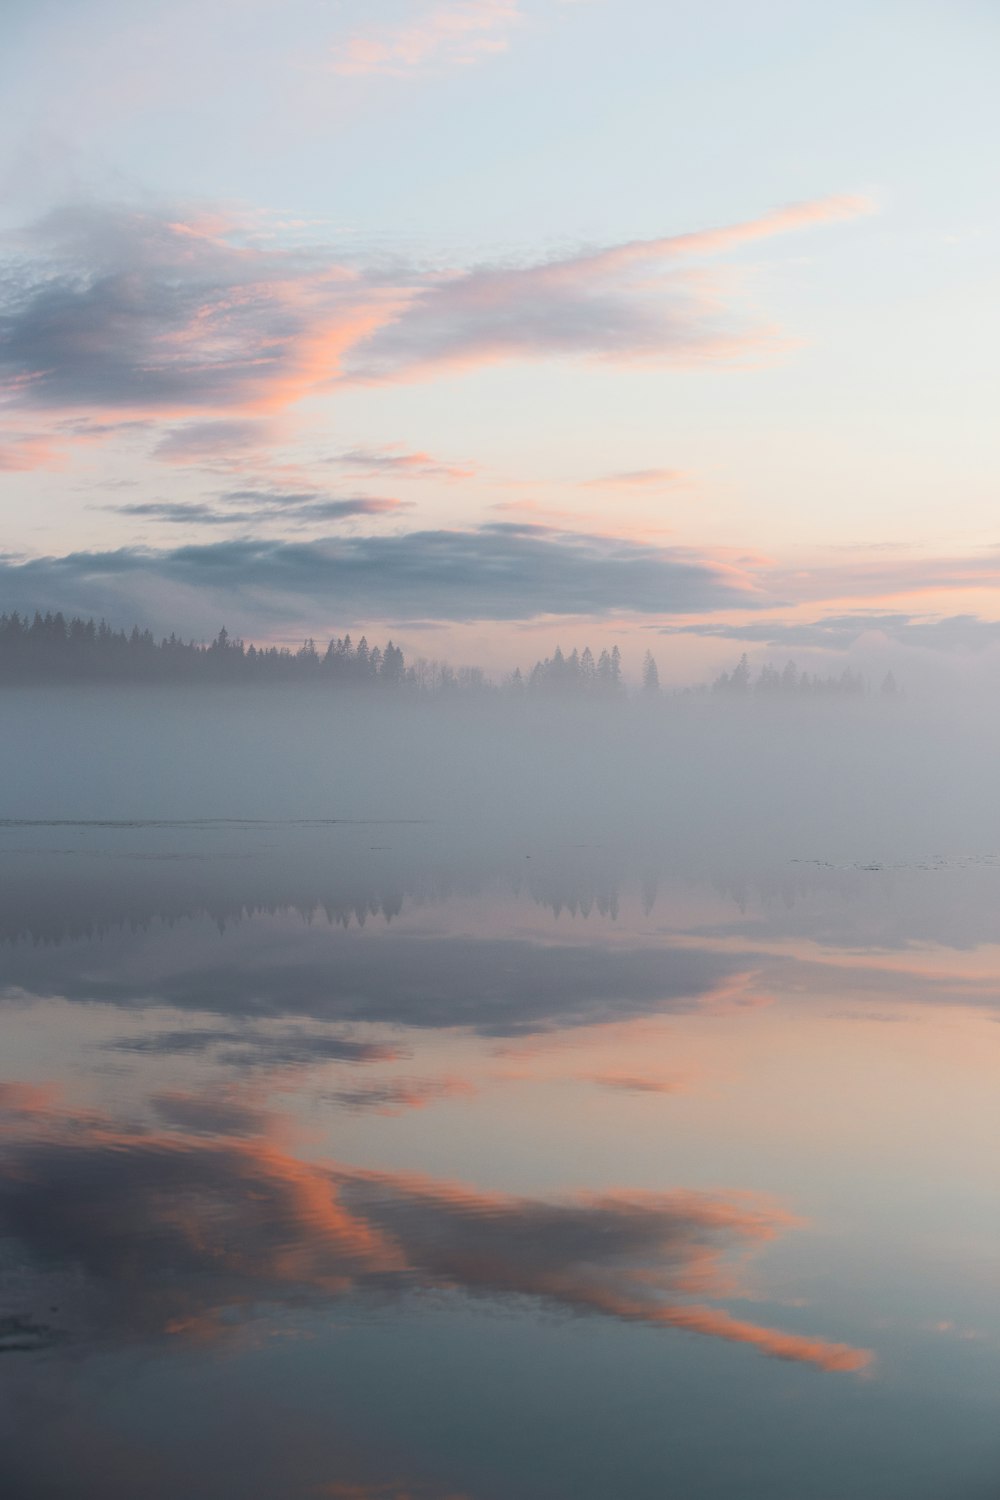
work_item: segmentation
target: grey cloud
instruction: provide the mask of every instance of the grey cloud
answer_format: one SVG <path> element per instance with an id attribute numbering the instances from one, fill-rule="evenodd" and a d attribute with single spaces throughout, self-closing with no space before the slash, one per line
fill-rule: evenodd
<path id="1" fill-rule="evenodd" d="M 312 491 L 279 491 L 274 489 L 244 488 L 224 492 L 219 498 L 227 504 L 250 507 L 240 512 L 241 517 L 248 519 L 271 517 L 292 517 L 317 520 L 337 520 L 362 515 L 379 515 L 412 508 L 412 502 L 405 502 L 393 497 L 358 495 L 346 497 L 335 497 Z"/>
<path id="2" fill-rule="evenodd" d="M 0 369 L 15 397 L 30 405 L 49 409 L 108 408 L 186 411 L 259 401 L 292 369 L 297 343 L 311 326 L 316 310 L 282 294 L 290 276 L 305 281 L 315 272 L 300 255 L 250 252 L 155 214 L 96 206 L 67 209 L 49 216 L 28 235 L 31 257 L 8 266 L 0 287 Z"/>
<path id="3" fill-rule="evenodd" d="M 514 268 L 486 267 L 447 278 L 420 291 L 410 307 L 394 321 L 379 328 L 355 347 L 346 362 L 347 373 L 363 379 L 387 379 L 417 375 L 431 366 L 488 363 L 507 359 L 568 356 L 604 359 L 646 358 L 682 364 L 731 357 L 736 349 L 752 343 L 751 330 L 740 327 L 732 311 L 712 306 L 701 294 L 697 281 L 689 273 L 676 270 L 658 279 L 657 292 L 651 293 L 648 278 L 640 291 L 627 275 L 590 276 L 586 259 Z"/>
<path id="4" fill-rule="evenodd" d="M 688 549 L 655 547 L 620 539 L 505 523 L 462 531 L 424 531 L 392 536 L 359 536 L 294 543 L 243 539 L 158 551 L 133 548 L 20 561 L 0 558 L 0 583 L 7 608 L 45 609 L 139 618 L 155 629 L 176 629 L 178 605 L 168 606 L 171 591 L 184 600 L 185 617 L 203 599 L 206 623 L 216 628 L 220 613 L 244 631 L 263 619 L 323 629 L 326 624 L 357 616 L 373 619 L 520 620 L 547 614 L 602 616 L 621 611 L 691 614 L 727 606 L 749 607 L 757 602 L 748 584 Z M 163 616 L 150 617 L 149 602 L 153 587 Z"/>
<path id="5" fill-rule="evenodd" d="M 271 434 L 265 421 L 235 419 L 215 421 L 187 423 L 167 431 L 156 445 L 154 455 L 169 462 L 180 463 L 197 462 L 269 445 Z"/>
<path id="6" fill-rule="evenodd" d="M 270 490 L 235 490 L 221 495 L 219 504 L 153 501 L 103 507 L 118 514 L 176 524 L 219 527 L 256 525 L 270 521 L 315 523 L 389 514 L 408 507 L 408 503 L 386 497 L 358 496 L 347 498 L 331 498 L 311 492 L 284 493 Z"/>
<path id="7" fill-rule="evenodd" d="M 330 1062 L 365 1064 L 397 1060 L 402 1054 L 398 1047 L 380 1042 L 367 1042 L 325 1031 L 318 1032 L 298 1026 L 261 1029 L 237 1023 L 225 1026 L 190 1028 L 139 1034 L 104 1044 L 107 1050 L 143 1055 L 164 1056 L 212 1055 L 213 1062 L 242 1069 L 257 1067 L 315 1067 Z"/>
<path id="8" fill-rule="evenodd" d="M 270 1118 L 264 1110 L 253 1106 L 238 1098 L 222 1094 L 193 1094 L 175 1091 L 152 1096 L 149 1102 L 156 1116 L 168 1126 L 195 1135 L 251 1136 L 264 1134 L 270 1125 Z"/>
<path id="9" fill-rule="evenodd" d="M 986 620 L 968 613 L 935 620 L 909 614 L 878 611 L 860 611 L 847 614 L 828 616 L 807 622 L 757 621 L 744 624 L 716 623 L 667 625 L 659 628 L 663 634 L 691 634 L 784 648 L 848 650 L 866 633 L 877 632 L 900 644 L 947 652 L 978 652 L 1000 644 L 1000 621 Z"/>
<path id="10" fill-rule="evenodd" d="M 408 1110 L 419 1109 L 438 1100 L 473 1094 L 477 1091 L 470 1083 L 460 1077 L 446 1076 L 426 1078 L 414 1077 L 363 1083 L 347 1088 L 337 1090 L 325 1096 L 333 1103 L 354 1112 L 370 1112 L 386 1115 L 397 1115 Z"/>
<path id="11" fill-rule="evenodd" d="M 240 519 L 240 515 L 220 511 L 207 503 L 152 501 L 129 504 L 103 506 L 104 510 L 129 517 L 181 524 L 208 526 L 234 524 Z"/>

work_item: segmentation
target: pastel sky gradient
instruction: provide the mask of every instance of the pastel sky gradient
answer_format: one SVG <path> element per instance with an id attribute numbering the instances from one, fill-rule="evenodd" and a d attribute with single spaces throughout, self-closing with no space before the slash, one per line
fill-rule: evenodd
<path id="1" fill-rule="evenodd" d="M 633 666 L 649 645 L 667 682 L 696 681 L 745 648 L 758 659 L 901 668 L 916 679 L 1000 672 L 1000 527 L 997 523 L 996 349 L 1000 333 L 1000 218 L 991 187 L 1000 128 L 996 75 L 1000 14 L 987 0 L 848 0 L 834 8 L 796 0 L 146 0 L 8 0 L 0 25 L 0 84 L 7 108 L 0 150 L 0 607 L 82 610 L 205 638 L 220 627 L 284 643 L 361 626 L 421 653 L 507 669 L 555 646 L 618 641 Z"/>

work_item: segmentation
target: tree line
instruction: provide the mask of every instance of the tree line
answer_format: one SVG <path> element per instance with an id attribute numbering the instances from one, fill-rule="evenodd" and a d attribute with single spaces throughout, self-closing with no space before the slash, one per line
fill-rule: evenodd
<path id="1" fill-rule="evenodd" d="M 209 644 L 184 641 L 175 634 L 157 640 L 149 630 L 115 630 L 103 620 L 67 618 L 60 612 L 34 615 L 30 620 L 16 612 L 0 615 L 0 679 L 8 681 L 70 681 L 74 680 L 247 682 L 322 680 L 348 685 L 398 685 L 413 677 L 400 649 L 390 640 L 384 647 L 370 647 L 364 634 L 355 644 L 349 635 L 331 639 L 322 653 L 311 638 L 295 651 L 285 647 L 258 647 L 231 636 L 224 626 Z"/>
<path id="2" fill-rule="evenodd" d="M 432 694 L 508 693 L 512 695 L 624 697 L 625 693 L 620 648 L 602 649 L 596 658 L 589 647 L 564 655 L 560 648 L 525 674 L 518 669 L 499 686 L 476 667 L 453 668 L 446 663 L 419 659 L 408 665 L 401 649 L 390 640 L 384 647 L 370 646 L 364 633 L 355 643 L 350 634 L 330 639 L 324 650 L 310 637 L 297 649 L 257 646 L 230 635 L 224 626 L 209 644 L 182 639 L 175 634 L 157 639 L 149 629 L 115 629 L 104 620 L 67 617 L 61 612 L 36 613 L 31 617 L 14 612 L 0 615 L 0 682 L 69 682 L 76 681 L 265 683 L 282 681 L 401 688 Z M 657 670 L 648 654 L 647 677 Z"/>
<path id="3" fill-rule="evenodd" d="M 711 691 L 715 694 L 739 696 L 752 693 L 761 695 L 793 697 L 837 695 L 859 697 L 869 694 L 870 686 L 865 676 L 846 667 L 838 674 L 822 675 L 799 670 L 794 661 L 789 661 L 781 672 L 771 664 L 762 665 L 755 677 L 745 652 L 731 671 L 724 671 L 712 682 Z M 898 689 L 894 675 L 890 670 L 881 681 L 880 692 L 885 696 L 896 696 Z"/>
<path id="4" fill-rule="evenodd" d="M 211 642 L 199 643 L 172 635 L 158 639 L 147 628 L 115 629 L 106 622 L 50 612 L 29 617 L 15 612 L 0 614 L 0 683 L 97 681 L 145 683 L 164 682 L 261 683 L 292 682 L 401 689 L 424 695 L 502 695 L 506 697 L 621 700 L 629 696 L 618 645 L 594 655 L 589 646 L 564 653 L 560 647 L 525 673 L 518 667 L 498 685 L 476 667 L 453 668 L 446 663 L 421 658 L 409 664 L 391 639 L 383 646 L 369 646 L 367 635 L 333 637 L 323 650 L 310 637 L 297 648 L 249 645 L 223 628 Z M 745 653 L 736 665 L 709 684 L 683 690 L 684 694 L 775 697 L 863 696 L 871 692 L 866 678 L 848 668 L 826 676 L 801 670 L 790 660 L 782 671 L 767 663 L 754 674 Z M 640 681 L 643 698 L 661 697 L 658 667 L 650 651 L 645 652 Z M 894 696 L 898 690 L 891 671 L 880 684 L 883 696 Z"/>
<path id="5" fill-rule="evenodd" d="M 586 646 L 582 652 L 575 648 L 566 656 L 558 646 L 551 657 L 538 661 L 526 676 L 517 667 L 507 682 L 508 689 L 514 693 L 543 694 L 549 696 L 576 696 L 614 698 L 625 693 L 620 650 L 616 644 L 610 652 L 604 648 L 596 659 L 590 648 Z"/>

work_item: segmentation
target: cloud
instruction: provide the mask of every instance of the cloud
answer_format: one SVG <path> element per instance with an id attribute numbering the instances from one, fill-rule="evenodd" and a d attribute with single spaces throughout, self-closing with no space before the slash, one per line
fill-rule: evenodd
<path id="1" fill-rule="evenodd" d="M 694 262 L 773 235 L 865 213 L 864 199 L 834 198 L 800 205 L 722 229 L 631 242 L 538 263 L 445 269 L 347 255 L 333 247 L 298 248 L 255 237 L 239 219 L 94 205 L 63 208 L 22 233 L 0 276 L 0 387 L 9 407 L 50 414 L 153 418 L 172 424 L 154 450 L 163 459 L 186 462 L 227 447 L 252 448 L 268 428 L 257 426 L 308 395 L 351 382 L 411 380 L 446 370 L 507 360 L 548 358 L 689 365 L 744 356 L 774 345 L 774 332 L 748 326 Z"/>
<path id="2" fill-rule="evenodd" d="M 268 523 L 321 523 L 390 514 L 409 507 L 410 503 L 387 497 L 360 496 L 348 498 L 333 498 L 310 492 L 283 492 L 272 490 L 235 490 L 220 495 L 218 504 L 155 501 L 103 506 L 105 510 L 129 517 L 196 526 L 257 526 Z"/>
<path id="3" fill-rule="evenodd" d="M 125 516 L 176 523 L 199 524 L 229 524 L 235 518 L 204 503 L 154 501 L 102 506 L 102 509 Z"/>
<path id="4" fill-rule="evenodd" d="M 0 434 L 0 472 L 27 472 L 62 468 L 66 461 L 65 451 L 53 437 L 17 434 Z"/>
<path id="5" fill-rule="evenodd" d="M 343 76 L 382 76 L 405 77 L 429 68 L 439 69 L 469 66 L 508 49 L 507 33 L 524 19 L 519 7 L 513 0 L 456 0 L 456 3 L 439 5 L 427 11 L 413 25 L 383 26 L 353 33 L 349 39 L 334 50 L 331 66 L 333 72 Z"/>
<path id="6" fill-rule="evenodd" d="M 682 484 L 689 482 L 690 477 L 685 471 L 671 468 L 645 468 L 612 473 L 579 482 L 581 487 L 605 489 L 627 488 L 631 489 L 660 488 Z"/>
<path id="7" fill-rule="evenodd" d="M 158 1056 L 210 1054 L 214 1064 L 244 1068 L 321 1067 L 330 1062 L 365 1064 L 395 1061 L 406 1054 L 399 1047 L 382 1042 L 359 1041 L 348 1036 L 299 1026 L 281 1027 L 257 1027 L 235 1023 L 226 1026 L 188 1028 L 144 1033 L 103 1044 L 107 1050 Z"/>
<path id="8" fill-rule="evenodd" d="M 0 425 L 0 472 L 60 471 L 68 466 L 71 448 L 101 442 L 110 437 L 142 431 L 148 424 L 134 420 L 114 421 L 98 421 L 77 417 L 62 417 L 45 430 L 27 431 Z M 2 364 L 2 335 L 0 335 L 0 364 Z M 0 373 L 0 388 L 4 382 Z"/>
<path id="9" fill-rule="evenodd" d="M 155 413 L 163 420 L 203 412 L 242 422 L 236 439 L 248 437 L 247 420 L 275 412 L 337 376 L 343 351 L 400 305 L 401 291 L 320 254 L 243 243 L 237 223 L 182 219 L 143 211 L 93 205 L 68 208 L 52 214 L 22 236 L 28 253 L 6 265 L 0 296 L 0 373 L 8 401 L 38 410 Z"/>
<path id="10" fill-rule="evenodd" d="M 178 1091 L 171 1091 L 152 1096 L 149 1102 L 155 1114 L 170 1127 L 195 1135 L 252 1136 L 265 1134 L 271 1125 L 271 1120 L 266 1111 L 226 1092 L 206 1094 Z"/>
<path id="11" fill-rule="evenodd" d="M 0 1232 L 18 1247 L 41 1296 L 48 1277 L 61 1277 L 60 1301 L 78 1337 L 94 1344 L 231 1337 L 235 1321 L 268 1306 L 314 1304 L 372 1292 L 383 1296 L 447 1289 L 505 1304 L 529 1300 L 571 1313 L 687 1331 L 753 1347 L 768 1355 L 838 1372 L 863 1369 L 871 1355 L 859 1348 L 738 1319 L 712 1303 L 735 1292 L 734 1264 L 797 1222 L 771 1201 L 745 1194 L 606 1192 L 558 1199 L 524 1198 L 402 1173 L 368 1172 L 337 1164 L 301 1161 L 265 1139 L 124 1129 L 106 1117 L 47 1113 L 12 1122 L 0 1158 Z"/>
<path id="12" fill-rule="evenodd" d="M 872 208 L 864 198 L 842 197 L 797 205 L 747 222 L 714 230 L 631 242 L 596 251 L 522 267 L 487 266 L 441 276 L 416 292 L 407 308 L 394 319 L 372 329 L 359 340 L 347 359 L 346 370 L 363 379 L 413 378 L 437 366 L 463 368 L 510 359 L 566 356 L 604 361 L 692 365 L 755 354 L 775 343 L 774 332 L 745 326 L 723 302 L 719 288 L 707 282 L 704 273 L 678 267 L 676 262 L 726 251 L 740 245 L 820 223 L 856 217 Z"/>
<path id="13" fill-rule="evenodd" d="M 404 620 L 526 620 L 545 615 L 696 614 L 728 606 L 755 607 L 761 602 L 747 572 L 684 547 L 656 547 L 603 535 L 553 530 L 539 525 L 496 523 L 477 528 L 329 538 L 299 542 L 236 539 L 163 550 L 132 548 L 19 561 L 0 557 L 0 584 L 7 609 L 53 609 L 140 621 L 165 633 L 182 625 L 215 631 L 222 616 L 244 634 L 276 626 L 321 632 L 352 618 Z"/>
<path id="14" fill-rule="evenodd" d="M 1000 621 L 967 614 L 936 618 L 896 612 L 859 610 L 851 613 L 823 616 L 813 621 L 755 621 L 748 623 L 716 622 L 694 625 L 675 623 L 661 627 L 663 634 L 692 634 L 753 644 L 757 643 L 784 650 L 809 649 L 848 651 L 866 638 L 882 637 L 885 642 L 945 653 L 978 653 L 1000 645 Z"/>
<path id="15" fill-rule="evenodd" d="M 167 430 L 154 448 L 154 456 L 165 461 L 178 464 L 201 464 L 207 459 L 231 456 L 234 452 L 254 451 L 270 446 L 275 436 L 274 425 L 264 420 L 233 420 L 192 422 Z"/>
<path id="16" fill-rule="evenodd" d="M 251 514 L 279 513 L 299 513 L 331 518 L 366 514 L 373 515 L 405 508 L 405 503 L 393 498 L 384 497 L 356 496 L 348 498 L 335 498 L 312 491 L 280 491 L 272 489 L 237 489 L 223 492 L 219 499 L 229 504 L 257 507 Z"/>
<path id="17" fill-rule="evenodd" d="M 634 1073 L 622 1071 L 608 1070 L 582 1075 L 582 1080 L 619 1091 L 639 1093 L 672 1094 L 684 1092 L 689 1088 L 689 1080 L 687 1076 L 679 1074 L 668 1074 Z"/>
<path id="18" fill-rule="evenodd" d="M 437 1078 L 408 1078 L 364 1083 L 328 1093 L 325 1098 L 353 1112 L 370 1112 L 390 1116 L 400 1114 L 407 1110 L 419 1109 L 440 1099 L 472 1095 L 477 1091 L 468 1080 L 455 1076 L 446 1076 Z"/>
<path id="19" fill-rule="evenodd" d="M 353 449 L 332 457 L 328 462 L 353 470 L 361 471 L 366 478 L 387 472 L 398 478 L 434 478 L 452 481 L 473 478 L 476 472 L 475 467 L 445 464 L 423 451 L 401 452 L 392 447 Z"/>
<path id="20" fill-rule="evenodd" d="M 773 568 L 768 580 L 776 593 L 788 600 L 804 603 L 850 599 L 878 601 L 884 610 L 886 601 L 910 595 L 975 589 L 996 590 L 1000 583 L 1000 547 L 990 546 L 968 555 L 934 555 L 914 556 L 897 547 L 873 548 L 865 557 L 853 556 L 846 562 L 800 568 Z"/>

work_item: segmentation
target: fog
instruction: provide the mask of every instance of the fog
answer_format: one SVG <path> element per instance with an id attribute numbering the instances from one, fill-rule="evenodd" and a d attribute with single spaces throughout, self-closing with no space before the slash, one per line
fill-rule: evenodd
<path id="1" fill-rule="evenodd" d="M 502 696 L 410 698 L 363 691 L 326 694 L 302 687 L 238 688 L 203 685 L 191 689 L 171 685 L 8 688 L 1 697 L 2 816 L 9 820 L 351 820 L 431 823 L 450 859 L 465 847 L 530 854 L 536 844 L 602 844 L 715 869 L 722 863 L 756 869 L 803 859 L 840 864 L 911 861 L 944 855 L 989 853 L 1000 845 L 1000 807 L 994 794 L 1000 714 L 990 702 L 862 699 L 781 702 L 676 696 L 614 702 L 518 701 Z"/>

